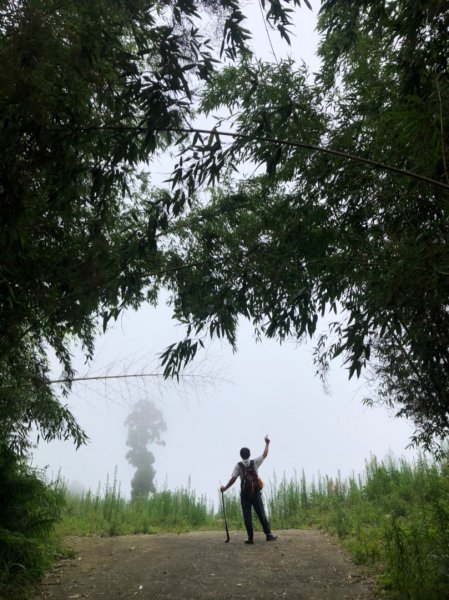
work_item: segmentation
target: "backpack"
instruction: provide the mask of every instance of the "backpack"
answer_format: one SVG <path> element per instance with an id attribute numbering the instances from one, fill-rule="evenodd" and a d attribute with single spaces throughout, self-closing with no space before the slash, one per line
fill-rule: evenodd
<path id="1" fill-rule="evenodd" d="M 254 468 L 254 462 L 252 459 L 248 467 L 242 462 L 239 462 L 243 474 L 241 482 L 241 493 L 248 497 L 253 497 L 256 492 L 260 491 L 263 487 L 263 481 L 259 478 L 255 469 Z"/>

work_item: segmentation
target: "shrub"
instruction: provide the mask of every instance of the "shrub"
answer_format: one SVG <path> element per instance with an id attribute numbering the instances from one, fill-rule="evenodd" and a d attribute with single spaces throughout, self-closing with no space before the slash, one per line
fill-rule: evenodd
<path id="1" fill-rule="evenodd" d="M 0 445 L 0 597 L 10 598 L 17 597 L 24 598 L 32 585 L 40 579 L 51 562 L 55 547 L 50 542 L 50 534 L 56 521 L 60 518 L 64 502 L 64 491 L 58 482 L 50 486 L 45 483 L 42 474 L 30 468 L 25 459 L 20 458 L 5 446 Z"/>

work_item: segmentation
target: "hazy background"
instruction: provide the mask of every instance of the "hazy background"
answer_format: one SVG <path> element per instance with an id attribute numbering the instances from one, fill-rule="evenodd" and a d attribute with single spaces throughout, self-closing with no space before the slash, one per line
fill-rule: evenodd
<path id="1" fill-rule="evenodd" d="M 367 409 L 361 401 L 369 392 L 362 380 L 348 381 L 347 372 L 336 363 L 329 374 L 327 394 L 316 375 L 312 360 L 313 342 L 280 345 L 273 341 L 255 342 L 249 324 L 242 321 L 238 341 L 238 353 L 233 355 L 228 346 L 214 341 L 179 382 L 164 382 L 161 377 L 144 377 L 75 383 L 67 402 L 90 438 L 88 445 L 76 451 L 70 442 L 40 444 L 34 454 L 34 465 L 48 468 L 48 476 L 56 476 L 59 471 L 75 487 L 96 489 L 105 485 L 107 474 L 112 478 L 115 467 L 123 493 L 129 496 L 133 469 L 125 460 L 127 432 L 124 423 L 134 401 L 144 398 L 152 399 L 162 411 L 168 430 L 161 436 L 167 445 L 150 447 L 155 457 L 156 480 L 159 489 L 165 486 L 171 489 L 189 484 L 199 494 L 215 501 L 219 485 L 228 481 L 242 446 L 249 446 L 254 456 L 260 454 L 264 446 L 263 437 L 268 433 L 272 440 L 269 457 L 260 472 L 265 480 L 300 475 L 303 469 L 310 480 L 319 473 L 335 477 L 340 470 L 342 476 L 360 472 L 371 453 L 381 458 L 390 452 L 412 458 L 415 452 L 405 450 L 413 429 L 406 421 L 393 419 L 384 408 Z M 170 312 L 163 302 L 157 309 L 146 306 L 137 312 L 127 312 L 106 335 L 99 337 L 94 364 L 85 365 L 74 348 L 79 375 L 111 375 L 149 373 L 160 373 L 157 356 L 168 345 L 183 337 L 183 331 L 170 317 Z M 290 49 L 279 41 L 276 32 L 269 32 L 278 58 L 290 54 L 299 62 L 305 61 L 313 71 L 317 69 L 315 21 L 319 3 L 314 1 L 314 14 L 304 7 L 297 14 L 295 35 Z M 249 27 L 254 33 L 254 47 L 258 55 L 273 60 L 272 53 L 258 5 L 248 5 Z M 163 181 L 168 166 L 160 160 L 152 169 L 154 183 Z M 55 364 L 55 377 L 60 374 Z"/>

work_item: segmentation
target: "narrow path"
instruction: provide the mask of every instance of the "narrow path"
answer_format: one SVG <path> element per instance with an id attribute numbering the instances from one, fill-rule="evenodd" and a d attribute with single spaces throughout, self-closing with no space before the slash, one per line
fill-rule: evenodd
<path id="1" fill-rule="evenodd" d="M 199 532 L 176 535 L 141 535 L 110 538 L 91 537 L 69 538 L 66 544 L 75 551 L 75 556 L 56 565 L 43 584 L 41 593 L 35 596 L 34 600 L 129 600 L 133 599 L 158 600 L 175 599 L 192 600 L 265 599 L 288 598 L 296 600 L 374 600 L 371 582 L 364 578 L 361 571 L 329 536 L 320 532 L 305 530 L 278 531 L 279 539 L 274 542 L 266 542 L 261 534 L 256 535 L 254 546 L 243 545 L 244 536 L 243 532 L 231 532 L 231 543 L 224 543 L 225 534 L 218 532 Z"/>

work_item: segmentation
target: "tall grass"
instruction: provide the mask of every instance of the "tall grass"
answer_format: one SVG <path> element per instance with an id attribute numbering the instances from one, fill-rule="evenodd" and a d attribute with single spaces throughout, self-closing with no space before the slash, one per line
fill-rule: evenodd
<path id="1" fill-rule="evenodd" d="M 89 491 L 81 496 L 67 496 L 65 516 L 58 526 L 58 532 L 62 535 L 85 535 L 94 534 L 110 536 L 143 533 L 181 532 L 190 530 L 213 529 L 220 525 L 213 510 L 213 506 L 204 496 L 198 497 L 189 487 L 179 489 L 175 491 L 163 490 L 150 495 L 148 499 L 142 498 L 129 501 L 122 495 L 115 475 L 111 483 L 108 478 L 103 494 L 98 487 L 96 494 Z"/>
<path id="2" fill-rule="evenodd" d="M 448 463 L 437 465 L 421 457 L 413 464 L 390 457 L 380 463 L 375 457 L 366 463 L 364 474 L 346 479 L 322 477 L 310 484 L 306 483 L 304 476 L 288 481 L 284 479 L 270 487 L 268 501 L 272 524 L 276 527 L 320 527 L 338 536 L 357 562 L 366 565 L 379 575 L 379 585 L 390 592 L 392 598 L 416 600 L 428 600 L 449 598 L 449 468 Z"/>
<path id="3" fill-rule="evenodd" d="M 309 483 L 303 473 L 290 479 L 283 477 L 268 484 L 263 493 L 273 529 L 316 527 L 324 529 L 338 537 L 357 562 L 364 565 L 377 575 L 379 585 L 391 598 L 417 600 L 449 598 L 449 464 L 436 464 L 421 457 L 413 463 L 391 457 L 381 461 L 374 457 L 367 461 L 363 473 L 344 479 L 339 474 L 334 478 L 319 476 Z M 145 499 L 130 501 L 123 498 L 115 476 L 112 481 L 108 481 L 103 491 L 89 492 L 80 497 L 67 496 L 65 515 L 59 526 L 59 534 L 84 534 L 117 535 L 131 533 L 181 532 L 191 530 L 218 530 L 224 528 L 221 500 L 220 496 L 215 506 L 204 497 L 199 497 L 188 487 L 174 491 L 162 490 Z M 237 485 L 225 495 L 227 520 L 231 530 L 243 528 Z"/>

